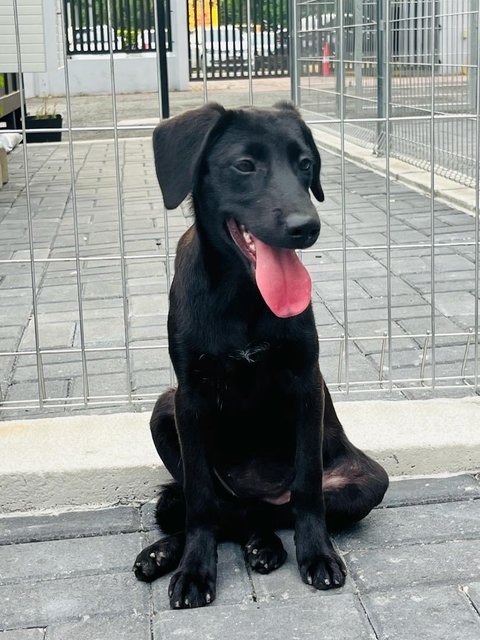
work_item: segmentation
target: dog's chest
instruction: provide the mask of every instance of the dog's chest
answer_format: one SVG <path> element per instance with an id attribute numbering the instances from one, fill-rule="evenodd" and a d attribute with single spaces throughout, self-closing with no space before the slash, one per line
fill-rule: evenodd
<path id="1" fill-rule="evenodd" d="M 275 397 L 282 394 L 288 387 L 290 381 L 294 375 L 294 367 L 288 350 L 282 345 L 270 343 L 266 341 L 248 342 L 240 348 L 233 348 L 219 355 L 201 354 L 196 362 L 195 371 L 195 382 L 205 396 L 210 396 L 212 402 L 223 411 L 227 411 L 229 407 L 234 411 L 244 410 L 249 411 L 260 403 L 264 404 L 270 400 L 275 402 Z"/>

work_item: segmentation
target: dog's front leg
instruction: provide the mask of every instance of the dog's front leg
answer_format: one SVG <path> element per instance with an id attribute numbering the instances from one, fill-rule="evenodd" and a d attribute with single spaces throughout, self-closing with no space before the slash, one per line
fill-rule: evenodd
<path id="1" fill-rule="evenodd" d="M 175 418 L 181 446 L 184 475 L 183 487 L 186 503 L 186 535 L 184 552 L 177 571 L 172 577 L 169 588 L 170 604 L 172 608 L 200 607 L 210 603 L 215 599 L 217 553 L 218 503 L 212 482 L 205 444 L 205 421 L 207 417 L 193 400 L 179 388 L 176 393 L 175 404 Z"/>
<path id="2" fill-rule="evenodd" d="M 296 474 L 292 492 L 292 502 L 295 515 L 295 539 L 297 560 L 303 582 L 322 590 L 343 586 L 346 574 L 345 565 L 335 550 L 326 528 L 325 509 L 322 486 L 323 465 L 322 454 L 324 399 L 323 383 L 320 371 L 317 367 L 306 389 L 299 390 L 296 400 L 297 409 L 295 470 Z"/>

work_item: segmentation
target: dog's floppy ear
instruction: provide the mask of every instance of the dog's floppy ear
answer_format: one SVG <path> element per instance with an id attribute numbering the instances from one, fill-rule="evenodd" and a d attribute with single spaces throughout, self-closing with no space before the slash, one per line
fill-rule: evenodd
<path id="1" fill-rule="evenodd" d="M 321 161 L 319 152 L 313 138 L 311 131 L 302 118 L 298 110 L 293 103 L 286 101 L 281 101 L 274 104 L 274 108 L 281 109 L 294 115 L 298 118 L 305 139 L 313 155 L 314 163 L 312 178 L 312 182 L 310 186 L 312 193 L 319 202 L 323 202 L 325 198 L 320 179 Z"/>
<path id="2" fill-rule="evenodd" d="M 153 145 L 156 171 L 158 180 L 161 188 L 166 209 L 174 209 L 183 201 L 192 189 L 195 170 L 205 139 L 226 110 L 221 105 L 214 103 L 210 103 L 165 121 L 158 125 L 153 134 Z"/>

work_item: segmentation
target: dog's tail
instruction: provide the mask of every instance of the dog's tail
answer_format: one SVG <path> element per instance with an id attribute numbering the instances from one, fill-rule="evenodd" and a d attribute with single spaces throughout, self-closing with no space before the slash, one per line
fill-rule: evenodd
<path id="1" fill-rule="evenodd" d="M 165 534 L 173 534 L 183 532 L 185 528 L 186 511 L 184 494 L 181 486 L 175 482 L 163 485 L 156 507 L 156 520 L 159 526 Z"/>

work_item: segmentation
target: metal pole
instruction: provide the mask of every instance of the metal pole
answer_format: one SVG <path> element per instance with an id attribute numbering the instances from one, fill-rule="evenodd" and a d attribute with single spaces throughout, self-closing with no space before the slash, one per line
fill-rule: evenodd
<path id="1" fill-rule="evenodd" d="M 354 21 L 355 25 L 354 36 L 354 53 L 355 87 L 355 94 L 357 98 L 361 98 L 363 96 L 362 73 L 363 45 L 362 47 L 363 29 L 363 0 L 355 0 L 354 11 Z"/>
<path id="2" fill-rule="evenodd" d="M 476 93 L 475 97 L 476 117 L 476 158 L 475 181 L 475 301 L 474 310 L 475 314 L 474 329 L 474 389 L 477 394 L 479 393 L 479 321 L 480 323 L 479 312 L 480 270 L 480 68 L 477 64 L 476 75 Z M 480 10 L 477 3 L 476 22 L 476 58 L 478 64 L 480 61 Z"/>
<path id="3" fill-rule="evenodd" d="M 157 61 L 158 83 L 160 97 L 161 117 L 164 119 L 168 118 L 170 114 L 169 104 L 168 83 L 168 74 L 166 48 L 165 27 L 165 5 L 164 0 L 156 0 L 155 5 L 155 20 L 156 42 L 156 55 Z"/>
<path id="4" fill-rule="evenodd" d="M 436 26 L 436 0 L 431 0 L 430 47 L 431 45 L 431 96 L 430 107 L 431 111 L 430 128 L 430 206 L 431 255 L 430 256 L 431 280 L 430 296 L 431 310 L 431 385 L 432 391 L 435 391 L 436 381 L 436 298 L 435 273 L 435 260 L 436 256 L 435 245 L 435 232 L 436 228 L 435 221 L 435 145 L 436 141 L 435 130 L 435 112 L 436 108 L 435 89 L 436 63 L 436 50 L 435 46 Z"/>
<path id="5" fill-rule="evenodd" d="M 251 18 L 251 4 L 250 0 L 247 0 L 247 6 L 246 4 L 247 14 L 247 34 L 248 46 L 247 50 L 248 70 L 248 76 L 249 98 L 249 105 L 253 105 L 253 89 L 252 66 L 253 61 L 252 56 L 252 41 Z"/>
<path id="6" fill-rule="evenodd" d="M 377 21 L 376 22 L 377 48 L 377 118 L 382 119 L 385 117 L 385 83 L 384 64 L 385 56 L 384 25 L 383 0 L 376 0 Z M 385 123 L 382 121 L 377 123 L 377 134 L 376 155 L 383 155 L 383 148 L 385 128 Z"/>
<path id="7" fill-rule="evenodd" d="M 290 26 L 289 31 L 290 72 L 291 82 L 291 98 L 295 105 L 299 107 L 300 99 L 299 77 L 298 68 L 298 41 L 297 8 L 297 0 L 294 0 L 288 4 L 289 9 L 288 13 Z"/>

